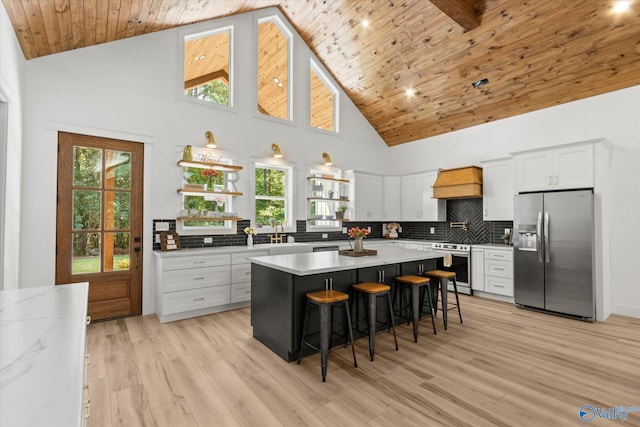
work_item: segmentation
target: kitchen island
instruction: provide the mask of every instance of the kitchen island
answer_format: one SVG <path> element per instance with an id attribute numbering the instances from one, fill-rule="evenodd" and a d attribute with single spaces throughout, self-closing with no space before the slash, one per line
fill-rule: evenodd
<path id="1" fill-rule="evenodd" d="M 257 257 L 251 258 L 251 315 L 253 330 L 253 336 L 286 361 L 297 360 L 305 303 L 306 293 L 330 288 L 348 293 L 352 284 L 364 282 L 379 282 L 395 286 L 394 279 L 398 275 L 417 274 L 422 271 L 435 268 L 435 260 L 443 255 L 428 251 L 397 248 L 382 248 L 373 256 L 355 257 L 339 255 L 338 252 L 321 252 Z M 388 312 L 388 305 L 379 304 L 378 311 L 379 319 L 385 319 Z M 311 333 L 319 330 L 318 320 L 310 317 L 308 329 Z M 343 320 L 337 316 L 334 320 L 334 331 L 341 332 L 343 328 Z"/>

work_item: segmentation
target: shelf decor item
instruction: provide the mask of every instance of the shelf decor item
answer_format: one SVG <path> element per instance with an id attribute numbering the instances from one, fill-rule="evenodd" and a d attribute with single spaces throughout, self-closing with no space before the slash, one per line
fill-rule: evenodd
<path id="1" fill-rule="evenodd" d="M 335 215 L 336 219 L 344 219 L 344 215 L 345 211 L 349 208 L 346 205 L 342 204 L 336 209 Z"/>
<path id="2" fill-rule="evenodd" d="M 191 161 L 193 160 L 193 156 L 192 147 L 191 145 L 186 145 L 183 151 L 183 160 L 187 161 Z"/>

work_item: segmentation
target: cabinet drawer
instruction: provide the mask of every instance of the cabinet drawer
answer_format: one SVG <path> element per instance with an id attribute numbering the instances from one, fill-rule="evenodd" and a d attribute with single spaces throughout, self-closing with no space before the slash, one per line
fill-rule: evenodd
<path id="1" fill-rule="evenodd" d="M 230 300 L 230 285 L 225 286 L 221 286 L 167 293 L 162 295 L 162 315 L 178 313 L 222 305 L 229 304 Z"/>
<path id="2" fill-rule="evenodd" d="M 513 263 L 508 261 L 504 261 L 489 259 L 485 259 L 485 276 L 495 276 L 505 278 L 513 278 Z"/>
<path id="3" fill-rule="evenodd" d="M 233 284 L 231 287 L 231 303 L 242 302 L 251 300 L 251 283 L 242 283 L 240 284 Z"/>
<path id="4" fill-rule="evenodd" d="M 503 250 L 485 249 L 485 259 L 490 259 L 508 261 L 513 261 L 513 251 L 509 250 Z"/>
<path id="5" fill-rule="evenodd" d="M 200 255 L 184 257 L 167 258 L 163 259 L 162 268 L 164 271 L 214 266 L 229 265 L 230 263 L 230 254 L 218 254 L 214 255 Z"/>
<path id="6" fill-rule="evenodd" d="M 513 280 L 505 278 L 497 277 L 485 277 L 485 291 L 491 293 L 503 295 L 513 297 Z"/>
<path id="7" fill-rule="evenodd" d="M 243 283 L 251 281 L 251 264 L 240 264 L 238 265 L 233 265 L 231 268 L 231 283 Z"/>
<path id="8" fill-rule="evenodd" d="M 269 255 L 269 251 L 257 251 L 247 252 L 235 253 L 231 254 L 231 264 L 246 264 L 251 262 L 247 259 L 252 257 L 267 256 Z"/>
<path id="9" fill-rule="evenodd" d="M 187 270 L 176 270 L 163 272 L 162 277 L 162 293 L 215 286 L 226 285 L 230 285 L 230 266 L 226 265 L 218 267 L 195 268 Z"/>

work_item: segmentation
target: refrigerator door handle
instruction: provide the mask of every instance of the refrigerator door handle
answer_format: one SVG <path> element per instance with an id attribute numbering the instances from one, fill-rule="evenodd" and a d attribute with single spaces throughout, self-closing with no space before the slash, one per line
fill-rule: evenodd
<path id="1" fill-rule="evenodd" d="M 549 213 L 545 211 L 544 216 L 544 246 L 545 258 L 545 262 L 548 263 L 550 262 L 549 245 Z"/>
<path id="2" fill-rule="evenodd" d="M 538 256 L 538 260 L 539 262 L 543 262 L 543 255 L 541 242 L 542 222 L 542 212 L 539 212 L 537 217 L 536 234 L 536 245 Z"/>

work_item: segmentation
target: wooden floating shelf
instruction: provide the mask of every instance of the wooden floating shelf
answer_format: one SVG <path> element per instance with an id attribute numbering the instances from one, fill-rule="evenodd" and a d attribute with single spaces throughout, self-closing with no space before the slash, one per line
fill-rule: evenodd
<path id="1" fill-rule="evenodd" d="M 243 220 L 243 218 L 235 217 L 178 217 L 177 220 L 182 221 L 216 221 L 220 222 L 225 221 L 239 221 Z"/>
<path id="2" fill-rule="evenodd" d="M 311 176 L 306 178 L 308 179 L 306 180 L 323 180 L 336 182 L 345 183 L 349 183 L 350 181 L 348 180 L 336 178 L 329 176 Z"/>
<path id="3" fill-rule="evenodd" d="M 191 167 L 205 169 L 209 169 L 221 171 L 226 172 L 236 172 L 242 170 L 243 166 L 206 162 L 180 160 L 177 164 L 182 167 Z"/>
<path id="4" fill-rule="evenodd" d="M 324 201 L 343 202 L 349 202 L 349 200 L 347 199 L 342 199 L 328 198 L 312 197 L 308 197 L 307 200 L 320 201 Z"/>
<path id="5" fill-rule="evenodd" d="M 346 218 L 348 219 L 320 219 L 308 218 L 307 221 L 324 221 L 343 222 L 350 222 L 350 219 Z"/>
<path id="6" fill-rule="evenodd" d="M 243 194 L 242 192 L 238 192 L 216 191 L 208 191 L 194 190 L 184 188 L 176 190 L 178 193 L 188 195 L 217 195 L 238 196 L 242 196 Z"/>

